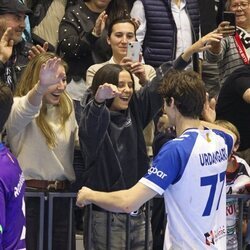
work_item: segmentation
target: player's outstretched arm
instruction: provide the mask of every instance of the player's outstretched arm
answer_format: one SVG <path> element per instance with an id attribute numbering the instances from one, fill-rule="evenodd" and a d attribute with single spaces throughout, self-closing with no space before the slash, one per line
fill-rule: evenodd
<path id="1" fill-rule="evenodd" d="M 76 204 L 80 207 L 83 207 L 92 203 L 103 208 L 103 209 L 114 212 L 119 212 L 128 213 L 132 212 L 136 210 L 146 202 L 155 196 L 157 193 L 143 184 L 139 182 L 130 189 L 106 193 L 108 192 L 101 192 L 92 190 L 86 187 L 82 187 L 79 191 L 77 196 L 77 200 Z"/>

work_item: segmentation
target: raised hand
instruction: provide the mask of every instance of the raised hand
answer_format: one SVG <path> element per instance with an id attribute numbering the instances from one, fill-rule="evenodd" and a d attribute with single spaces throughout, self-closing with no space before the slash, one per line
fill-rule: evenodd
<path id="1" fill-rule="evenodd" d="M 216 110 L 215 112 L 216 104 L 216 100 L 215 98 L 211 98 L 209 101 L 209 96 L 207 92 L 206 97 L 206 99 L 203 110 L 202 115 L 203 120 L 205 120 L 205 121 L 213 123 L 215 121 L 216 117 Z"/>
<path id="2" fill-rule="evenodd" d="M 98 37 L 100 37 L 105 27 L 106 21 L 108 16 L 104 10 L 98 17 L 95 24 L 92 34 L 93 34 Z"/>
<path id="3" fill-rule="evenodd" d="M 35 56 L 45 52 L 48 50 L 48 42 L 45 42 L 43 45 L 43 47 L 39 45 L 36 45 L 32 46 L 28 53 L 28 56 L 29 60 L 30 60 L 35 57 Z"/>
<path id="4" fill-rule="evenodd" d="M 12 35 L 12 27 L 11 29 L 10 27 L 6 29 L 1 38 L 0 43 L 0 61 L 3 61 L 1 62 L 6 63 L 9 59 L 11 56 L 13 51 L 14 41 L 11 39 Z"/>
<path id="5" fill-rule="evenodd" d="M 41 66 L 39 77 L 39 84 L 38 82 L 40 93 L 41 91 L 45 93 L 47 89 L 49 86 L 57 84 L 61 82 L 61 81 L 65 76 L 65 74 L 63 73 L 57 74 L 59 66 L 61 65 L 61 59 L 56 57 L 52 58 L 54 59 L 50 59 L 45 63 Z"/>
<path id="6" fill-rule="evenodd" d="M 95 95 L 95 99 L 98 103 L 102 103 L 103 102 L 107 99 L 111 99 L 116 97 L 117 96 L 121 95 L 121 93 L 118 89 L 116 85 L 111 84 L 107 83 L 104 84 L 99 86 L 97 91 Z"/>
<path id="7" fill-rule="evenodd" d="M 186 49 L 182 55 L 182 58 L 186 61 L 188 62 L 191 57 L 194 53 L 201 52 L 209 49 L 212 47 L 212 43 L 220 43 L 220 41 L 223 37 L 222 34 L 218 33 L 215 31 L 213 31 L 202 37 L 196 42 Z"/>
<path id="8" fill-rule="evenodd" d="M 199 52 L 204 51 L 210 48 L 211 46 L 211 42 L 220 42 L 220 41 L 223 37 L 221 33 L 217 33 L 216 31 L 213 31 L 202 37 L 196 42 L 191 46 L 194 52 Z"/>

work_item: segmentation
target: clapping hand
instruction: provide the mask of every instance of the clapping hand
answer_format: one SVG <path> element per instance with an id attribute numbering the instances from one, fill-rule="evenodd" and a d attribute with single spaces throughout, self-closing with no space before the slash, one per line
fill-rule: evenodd
<path id="1" fill-rule="evenodd" d="M 1 62 L 6 63 L 9 59 L 11 56 L 13 51 L 14 41 L 11 39 L 12 35 L 12 28 L 8 27 L 10 28 L 7 28 L 1 38 L 0 43 L 0 61 L 3 61 Z"/>
<path id="2" fill-rule="evenodd" d="M 28 56 L 29 60 L 33 59 L 35 56 L 45 52 L 47 52 L 49 44 L 48 46 L 48 42 L 45 42 L 43 45 L 43 47 L 39 45 L 36 45 L 32 46 L 28 53 Z"/>
<path id="3" fill-rule="evenodd" d="M 105 27 L 106 21 L 108 16 L 104 10 L 98 17 L 95 24 L 92 34 L 93 34 L 98 37 L 100 37 Z"/>

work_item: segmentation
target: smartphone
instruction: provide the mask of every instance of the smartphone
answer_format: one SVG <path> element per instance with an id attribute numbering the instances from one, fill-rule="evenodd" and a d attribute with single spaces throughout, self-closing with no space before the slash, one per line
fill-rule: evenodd
<path id="1" fill-rule="evenodd" d="M 235 12 L 225 11 L 224 10 L 223 17 L 223 21 L 227 21 L 230 22 L 230 26 L 234 26 L 235 28 L 235 33 L 236 31 L 236 19 Z"/>
<path id="2" fill-rule="evenodd" d="M 131 58 L 133 62 L 141 61 L 140 60 L 141 45 L 140 42 L 136 41 L 134 42 L 129 42 L 127 48 L 127 57 Z"/>

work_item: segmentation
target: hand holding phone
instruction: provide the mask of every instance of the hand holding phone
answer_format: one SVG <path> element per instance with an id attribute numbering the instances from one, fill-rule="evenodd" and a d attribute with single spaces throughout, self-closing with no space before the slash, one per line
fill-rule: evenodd
<path id="1" fill-rule="evenodd" d="M 234 35 L 236 31 L 236 19 L 235 12 L 225 11 L 224 10 L 223 17 L 223 21 L 226 21 L 230 23 L 229 25 L 230 25 L 233 30 L 233 34 L 231 35 Z"/>
<path id="2" fill-rule="evenodd" d="M 133 62 L 137 62 L 141 60 L 140 59 L 141 46 L 140 42 L 136 41 L 134 42 L 129 42 L 127 48 L 127 57 L 129 57 Z"/>

